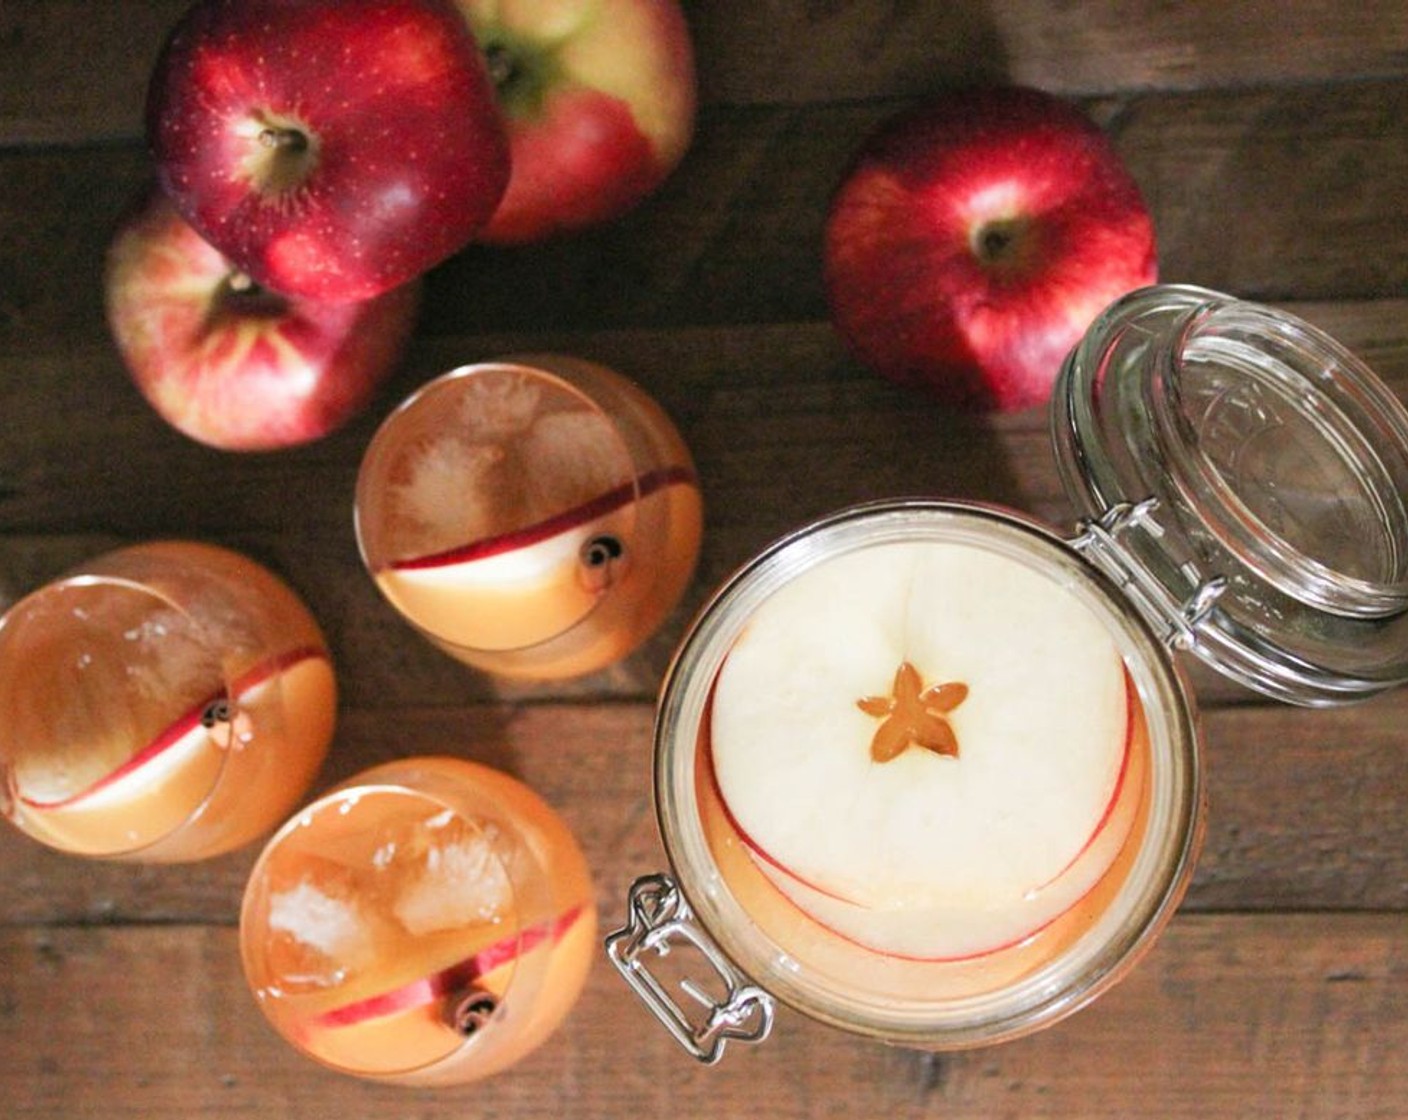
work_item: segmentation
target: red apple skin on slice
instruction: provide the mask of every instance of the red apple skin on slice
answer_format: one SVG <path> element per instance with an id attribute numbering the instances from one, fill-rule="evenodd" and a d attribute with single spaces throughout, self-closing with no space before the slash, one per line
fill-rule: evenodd
<path id="1" fill-rule="evenodd" d="M 929 906 L 891 909 L 865 907 L 826 893 L 790 874 L 786 868 L 752 847 L 750 852 L 769 881 L 803 912 L 836 935 L 884 955 L 924 961 L 959 961 L 1003 950 L 1026 941 L 1076 906 L 1104 878 L 1126 846 L 1145 800 L 1147 748 L 1135 743 L 1136 711 L 1131 707 L 1129 736 L 1120 777 L 1107 812 L 1077 857 L 1049 882 L 1007 906 L 986 908 Z"/>
<path id="2" fill-rule="evenodd" d="M 739 835 L 719 795 L 714 778 L 709 716 L 706 712 L 695 757 L 695 788 L 700 825 L 721 879 L 755 925 L 776 945 L 785 958 L 833 976 L 842 976 L 859 989 L 894 998 L 944 1000 L 973 998 L 1016 982 L 1076 944 L 1116 900 L 1139 853 L 1149 814 L 1149 791 L 1146 779 L 1127 842 L 1106 874 L 1089 892 L 1053 921 L 1016 944 L 995 947 L 991 952 L 955 959 L 929 959 L 901 956 L 874 949 L 823 925 L 794 902 L 764 873 L 748 843 Z M 1141 770 L 1147 777 L 1149 746 L 1147 725 L 1140 709 L 1132 721 L 1131 762 L 1127 780 L 1136 781 Z"/>
<path id="3" fill-rule="evenodd" d="M 583 903 L 569 908 L 555 918 L 529 926 L 520 933 L 503 937 L 466 959 L 394 989 L 339 1005 L 313 1017 L 301 1032 L 301 1045 L 319 1060 L 345 1070 L 393 1070 L 399 1077 L 423 1071 L 427 1082 L 464 1080 L 460 1065 L 472 1066 L 475 1080 L 507 1067 L 541 1042 L 561 1018 L 562 1008 L 575 1001 L 585 979 L 596 931 L 595 907 Z M 495 1031 L 493 1019 L 475 1033 L 473 1047 L 446 1022 L 452 1005 L 462 993 L 484 991 L 501 1005 L 502 1026 Z M 548 954 L 542 996 L 527 1020 L 512 1013 L 514 971 L 536 954 Z"/>
<path id="4" fill-rule="evenodd" d="M 203 832 L 214 828 L 239 837 L 247 826 L 220 822 L 221 813 L 211 812 L 215 802 L 247 799 L 252 791 L 246 783 L 252 770 L 281 765 L 299 793 L 311 777 L 310 753 L 320 762 L 330 736 L 335 691 L 330 663 L 321 647 L 309 646 L 288 650 L 246 671 L 230 688 L 236 722 L 205 727 L 203 717 L 227 696 L 222 692 L 185 712 L 152 742 L 86 788 L 53 801 L 24 795 L 23 788 L 17 801 L 26 831 L 53 846 L 80 854 L 112 856 L 132 853 L 146 859 L 160 858 L 161 842 L 189 823 Z M 297 695 L 300 723 L 290 728 L 269 706 L 282 703 L 291 692 Z M 261 812 L 257 832 L 275 823 Z M 256 738 L 248 745 L 237 740 L 252 733 Z M 174 843 L 177 851 L 184 850 L 188 840 Z"/>
<path id="5" fill-rule="evenodd" d="M 633 485 L 619 486 L 586 503 L 519 530 L 435 554 L 396 561 L 376 576 L 383 593 L 408 617 L 419 621 L 430 637 L 473 663 L 475 653 L 527 651 L 517 669 L 525 676 L 564 676 L 595 669 L 625 654 L 654 629 L 690 577 L 702 527 L 702 509 L 692 468 L 679 466 L 645 474 Z M 641 562 L 635 553 L 642 548 L 659 547 L 659 538 L 642 530 L 664 525 L 667 555 Z M 580 625 L 584 632 L 535 657 L 531 649 L 563 637 Z M 514 673 L 516 667 L 501 660 L 489 662 L 497 671 Z M 583 557 L 598 546 L 604 559 L 595 564 Z"/>
<path id="6" fill-rule="evenodd" d="M 398 988 L 340 1006 L 318 1016 L 312 1025 L 326 1028 L 345 1027 L 405 1011 L 429 1007 L 456 993 L 475 987 L 486 988 L 484 978 L 548 942 L 556 943 L 582 915 L 582 907 L 575 907 L 565 912 L 554 921 L 539 923 L 504 937 L 466 959 L 428 976 L 420 978 Z"/>

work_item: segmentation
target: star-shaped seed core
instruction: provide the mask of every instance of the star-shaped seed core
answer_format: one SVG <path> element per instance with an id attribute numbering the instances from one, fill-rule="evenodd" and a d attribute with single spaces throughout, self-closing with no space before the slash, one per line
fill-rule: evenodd
<path id="1" fill-rule="evenodd" d="M 882 720 L 871 742 L 871 757 L 876 762 L 889 762 L 912 745 L 946 756 L 958 758 L 959 748 L 955 733 L 945 717 L 967 699 L 968 685 L 958 682 L 937 684 L 925 689 L 919 671 L 906 660 L 898 667 L 890 696 L 869 696 L 856 701 L 860 710 Z"/>

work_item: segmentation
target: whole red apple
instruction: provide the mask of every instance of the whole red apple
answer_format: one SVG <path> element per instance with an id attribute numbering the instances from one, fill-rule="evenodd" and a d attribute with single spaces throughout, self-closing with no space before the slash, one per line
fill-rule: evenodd
<path id="1" fill-rule="evenodd" d="M 419 285 L 416 280 L 366 301 L 325 303 L 285 296 L 257 287 L 183 220 L 165 194 L 156 190 L 124 218 L 109 248 L 105 276 L 106 311 L 115 342 L 138 388 L 162 417 L 192 439 L 226 450 L 265 450 L 296 445 L 324 436 L 359 411 L 397 362 L 415 322 Z"/>
<path id="2" fill-rule="evenodd" d="M 508 180 L 508 149 L 496 97 L 473 38 L 450 0 L 199 0 L 174 28 L 158 59 L 148 92 L 147 133 L 162 184 L 193 227 L 255 281 L 276 291 L 328 301 L 365 299 L 404 283 L 462 248 L 493 213 Z"/>
<path id="3" fill-rule="evenodd" d="M 624 213 L 656 189 L 681 160 L 692 138 L 696 100 L 693 52 L 685 17 L 674 0 L 457 0 L 487 59 L 507 122 L 513 166 L 507 192 L 479 240 L 496 243 L 523 243 L 604 222 Z"/>
<path id="4" fill-rule="evenodd" d="M 888 120 L 863 144 L 832 200 L 824 235 L 825 284 L 833 321 L 857 360 L 899 383 L 925 387 L 948 405 L 981 410 L 1017 410 L 1046 402 L 1061 362 L 1098 313 L 1117 297 L 1157 280 L 1155 230 L 1137 185 L 1106 135 L 1075 106 L 1038 90 L 1014 86 L 953 91 Z"/>

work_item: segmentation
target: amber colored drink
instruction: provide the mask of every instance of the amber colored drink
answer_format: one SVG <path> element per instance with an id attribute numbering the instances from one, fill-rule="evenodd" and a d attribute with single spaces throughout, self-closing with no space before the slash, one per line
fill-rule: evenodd
<path id="1" fill-rule="evenodd" d="M 574 838 L 554 810 L 518 780 L 484 766 L 453 758 L 418 758 L 386 764 L 360 774 L 298 814 L 270 841 L 251 874 L 241 914 L 241 948 L 247 979 L 263 1011 L 278 1032 L 305 1055 L 345 1073 L 401 1083 L 442 1084 L 474 1080 L 502 1070 L 539 1045 L 565 1018 L 581 991 L 595 949 L 596 911 L 590 874 Z"/>
<path id="2" fill-rule="evenodd" d="M 53 848 L 79 855 L 153 861 L 197 860 L 239 847 L 274 828 L 291 810 L 316 775 L 333 733 L 337 692 L 327 648 L 317 624 L 293 591 L 267 569 L 230 550 L 192 542 L 145 543 L 105 554 L 14 604 L 0 622 L 0 793 L 5 814 L 22 831 Z"/>
<path id="3" fill-rule="evenodd" d="M 364 561 L 382 594 L 413 625 L 446 652 L 475 667 L 510 676 L 559 679 L 600 669 L 625 656 L 654 632 L 677 603 L 692 576 L 701 534 L 702 509 L 696 476 L 687 448 L 665 413 L 634 384 L 605 367 L 562 355 L 541 355 L 465 367 L 438 378 L 409 398 L 384 422 L 365 455 L 357 484 L 356 527 Z"/>

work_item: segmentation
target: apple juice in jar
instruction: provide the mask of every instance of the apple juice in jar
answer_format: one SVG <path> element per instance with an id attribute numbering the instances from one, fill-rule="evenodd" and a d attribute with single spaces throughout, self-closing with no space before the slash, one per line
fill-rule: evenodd
<path id="1" fill-rule="evenodd" d="M 1153 728 L 1144 710 L 1151 701 L 1187 731 L 1174 682 L 1150 654 L 1156 643 L 1093 572 L 1083 573 L 1063 545 L 1032 525 L 959 504 L 913 501 L 861 507 L 811 527 L 754 563 L 706 610 L 667 682 L 658 731 L 657 790 L 666 845 L 699 920 L 727 957 L 762 989 L 814 1016 L 858 1032 L 921 1046 L 969 1045 L 1017 1033 L 1076 1007 L 1129 966 L 1177 901 L 1197 842 L 1198 766 L 1178 737 Z"/>
<path id="2" fill-rule="evenodd" d="M 0 795 L 6 816 L 24 833 L 58 850 L 79 855 L 153 861 L 194 861 L 239 847 L 275 827 L 295 805 L 320 767 L 333 733 L 337 697 L 333 670 L 321 629 L 292 590 L 270 571 L 239 553 L 197 542 L 159 541 L 122 548 L 99 557 L 15 603 L 0 620 Z"/>
<path id="3" fill-rule="evenodd" d="M 770 1028 L 774 998 L 832 1026 L 902 1044 L 946 1050 L 1012 1039 L 1054 1023 L 1109 989 L 1147 950 L 1181 900 L 1203 832 L 1202 758 L 1194 702 L 1178 661 L 1184 654 L 1263 694 L 1309 707 L 1350 702 L 1408 682 L 1408 409 L 1352 354 L 1311 325 L 1280 311 L 1191 286 L 1160 286 L 1133 292 L 1105 310 L 1064 363 L 1053 400 L 1053 435 L 1062 479 L 1084 518 L 1070 539 L 1015 511 L 957 501 L 899 498 L 841 511 L 786 536 L 746 564 L 708 603 L 687 634 L 662 691 L 656 725 L 655 792 L 672 873 L 643 877 L 632 887 L 629 924 L 607 938 L 612 961 L 677 1039 L 700 1060 L 716 1060 L 728 1039 L 759 1040 Z M 685 942 L 700 949 L 724 996 L 682 1003 L 651 970 L 656 956 Z"/>
<path id="4" fill-rule="evenodd" d="M 276 1030 L 302 1053 L 341 1072 L 400 1083 L 443 1084 L 475 1080 L 506 1068 L 541 1043 L 565 1018 L 581 992 L 595 948 L 596 911 L 590 874 L 574 838 L 554 810 L 524 784 L 491 768 L 459 759 L 436 757 L 389 762 L 356 776 L 293 817 L 269 843 L 250 874 L 239 929 L 245 974 L 260 1006 Z"/>
<path id="5" fill-rule="evenodd" d="M 631 382 L 605 367 L 563 355 L 537 355 L 463 367 L 428 383 L 391 414 L 367 448 L 356 487 L 356 528 L 364 562 L 383 595 L 408 621 L 442 649 L 470 665 L 512 677 L 560 678 L 598 670 L 628 654 L 654 632 L 680 599 L 693 572 L 701 536 L 702 506 L 692 458 L 673 424 L 657 404 Z"/>

